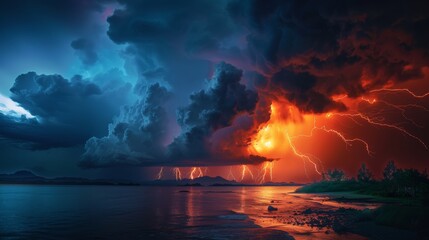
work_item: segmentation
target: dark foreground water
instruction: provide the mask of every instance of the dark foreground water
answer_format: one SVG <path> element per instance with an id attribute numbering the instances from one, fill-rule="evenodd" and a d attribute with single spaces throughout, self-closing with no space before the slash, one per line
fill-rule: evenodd
<path id="1" fill-rule="evenodd" d="M 299 224 L 301 213 L 307 209 L 335 210 L 342 206 L 313 195 L 292 194 L 296 187 L 155 187 L 129 186 L 49 186 L 27 185 L 0 185 L 0 239 L 294 239 L 365 239 L 357 235 L 351 234 L 338 235 L 333 231 L 323 227 L 312 227 L 307 224 Z M 270 204 L 277 207 L 278 211 L 268 212 L 267 208 Z M 365 208 L 374 206 L 356 205 L 347 207 Z"/>

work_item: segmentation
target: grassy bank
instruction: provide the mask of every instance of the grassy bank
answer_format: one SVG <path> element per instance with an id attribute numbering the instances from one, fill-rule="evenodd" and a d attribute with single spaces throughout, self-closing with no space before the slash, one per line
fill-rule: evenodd
<path id="1" fill-rule="evenodd" d="M 388 226 L 401 229 L 412 230 L 420 235 L 424 235 L 428 234 L 429 218 L 429 204 L 427 191 L 425 185 L 416 189 L 410 190 L 410 194 L 404 194 L 404 192 L 392 191 L 393 187 L 391 183 L 379 181 L 365 182 L 361 182 L 350 180 L 344 181 L 322 181 L 303 186 L 296 190 L 297 193 L 328 193 L 351 192 L 357 194 L 361 194 L 373 196 L 376 201 L 387 203 L 374 210 L 365 210 L 357 214 L 356 221 L 369 221 L 379 225 Z"/>

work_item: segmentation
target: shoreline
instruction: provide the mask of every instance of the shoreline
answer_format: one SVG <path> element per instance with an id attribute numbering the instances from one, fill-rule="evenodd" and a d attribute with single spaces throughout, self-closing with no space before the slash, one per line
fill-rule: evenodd
<path id="1" fill-rule="evenodd" d="M 301 188 L 296 189 L 295 194 L 299 195 L 316 196 L 321 196 L 325 197 L 327 202 L 336 202 L 338 206 L 342 205 L 346 206 L 349 204 L 374 204 L 375 208 L 370 208 L 358 210 L 351 218 L 351 222 L 344 225 L 342 231 L 354 233 L 373 239 L 424 239 L 428 234 L 428 230 L 423 227 L 428 226 L 429 222 L 426 217 L 429 212 L 428 206 L 421 202 L 421 199 L 416 199 L 393 197 L 387 197 L 362 193 L 358 190 L 352 191 L 336 191 L 326 192 L 320 191 L 314 192 L 305 190 L 305 187 L 312 187 L 311 184 L 303 187 L 305 191 Z"/>

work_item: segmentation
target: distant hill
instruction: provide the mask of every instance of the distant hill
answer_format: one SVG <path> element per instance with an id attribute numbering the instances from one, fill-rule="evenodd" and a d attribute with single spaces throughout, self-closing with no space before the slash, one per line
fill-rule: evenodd
<path id="1" fill-rule="evenodd" d="M 125 182 L 119 182 L 110 180 L 81 178 L 69 177 L 47 178 L 36 175 L 30 171 L 22 170 L 16 172 L 12 174 L 0 174 L 0 184 L 48 184 L 56 185 L 54 184 L 61 185 L 139 185 L 135 183 Z"/>
<path id="2" fill-rule="evenodd" d="M 193 179 L 171 180 L 157 180 L 149 181 L 142 183 L 142 185 L 151 186 L 239 186 L 244 185 L 235 181 L 230 181 L 218 176 L 216 177 L 205 176 L 197 178 Z"/>
<path id="3" fill-rule="evenodd" d="M 133 185 L 156 186 L 293 186 L 301 185 L 303 184 L 276 182 L 269 182 L 261 184 L 255 184 L 243 183 L 235 181 L 231 181 L 218 176 L 215 177 L 205 176 L 193 179 L 171 180 L 156 180 L 139 183 L 101 179 L 93 179 L 70 177 L 47 178 L 36 175 L 30 171 L 22 170 L 11 174 L 0 174 L 0 184 L 24 184 L 69 185 Z"/>
<path id="4" fill-rule="evenodd" d="M 142 183 L 142 185 L 151 186 L 297 186 L 303 184 L 292 183 L 294 182 L 287 183 L 281 182 L 275 183 L 277 182 L 269 182 L 262 184 L 254 184 L 244 183 L 233 181 L 227 180 L 219 176 L 216 177 L 205 176 L 193 179 L 171 180 L 157 180 L 149 181 Z"/>

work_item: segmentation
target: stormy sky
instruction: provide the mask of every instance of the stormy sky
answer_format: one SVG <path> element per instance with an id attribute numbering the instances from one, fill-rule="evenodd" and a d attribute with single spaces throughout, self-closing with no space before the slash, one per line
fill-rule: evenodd
<path id="1" fill-rule="evenodd" d="M 238 176 L 244 164 L 257 173 L 266 162 L 274 162 L 274 181 L 309 181 L 320 178 L 319 172 L 334 168 L 343 168 L 351 176 L 364 161 L 377 176 L 388 160 L 393 160 L 401 167 L 425 169 L 429 166 L 429 23 L 428 5 L 420 1 L 238 1 L 168 0 L 148 1 L 126 0 L 18 0 L 1 2 L 0 22 L 0 172 L 28 169 L 45 176 L 76 176 L 145 179 L 153 179 L 160 167 L 172 168 L 179 167 L 185 173 L 192 167 L 208 168 L 208 174 L 226 176 L 233 171 Z"/>

